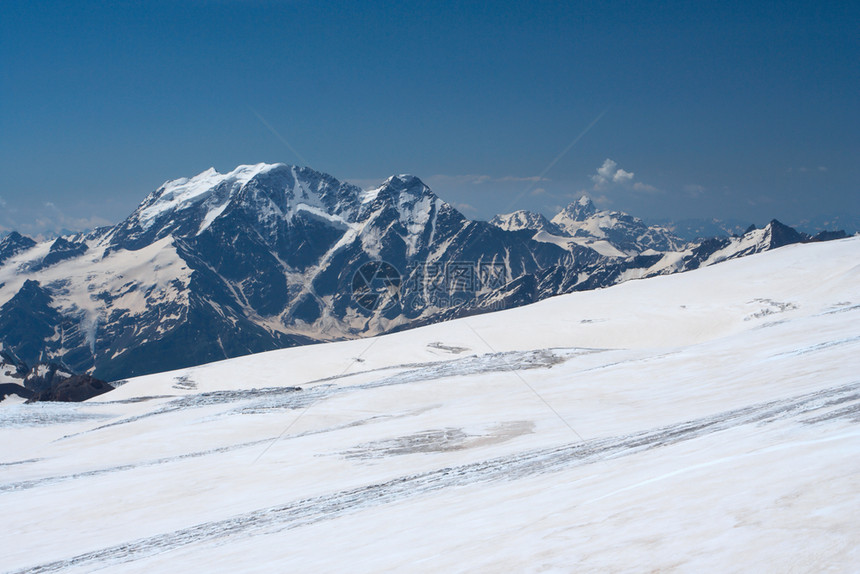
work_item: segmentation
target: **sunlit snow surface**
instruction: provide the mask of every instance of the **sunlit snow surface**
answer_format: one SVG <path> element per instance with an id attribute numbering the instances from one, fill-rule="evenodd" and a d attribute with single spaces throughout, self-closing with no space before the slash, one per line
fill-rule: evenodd
<path id="1" fill-rule="evenodd" d="M 278 351 L 134 380 L 85 404 L 4 404 L 0 409 L 1 570 L 29 572 L 604 572 L 608 571 L 759 572 L 856 572 L 860 563 L 860 354 L 860 237 L 836 242 L 792 246 L 683 274 L 631 282 L 607 289 L 558 297 L 529 306 L 377 338 Z"/>

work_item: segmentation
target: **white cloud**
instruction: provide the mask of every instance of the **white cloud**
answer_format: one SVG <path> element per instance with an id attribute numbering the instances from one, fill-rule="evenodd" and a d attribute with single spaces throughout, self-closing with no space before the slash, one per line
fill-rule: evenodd
<path id="1" fill-rule="evenodd" d="M 516 176 L 503 176 L 505 177 L 498 178 L 492 181 L 505 182 L 511 181 L 518 182 L 534 182 L 549 181 L 549 178 L 538 176 L 526 176 L 522 177 Z"/>
<path id="2" fill-rule="evenodd" d="M 593 195 L 593 193 L 590 197 L 594 204 L 603 208 L 609 207 L 612 203 L 612 200 L 607 196 L 603 194 Z"/>
<path id="3" fill-rule="evenodd" d="M 617 170 L 617 163 L 611 159 L 607 158 L 597 170 L 597 173 L 590 178 L 595 182 L 595 188 L 603 187 L 612 180 Z"/>
<path id="4" fill-rule="evenodd" d="M 641 182 L 637 182 L 633 184 L 633 188 L 635 191 L 639 191 L 651 193 L 655 193 L 660 191 L 655 187 Z"/>
<path id="5" fill-rule="evenodd" d="M 830 169 L 826 166 L 820 165 L 818 167 L 812 168 L 806 166 L 792 167 L 787 168 L 787 173 L 801 173 L 805 174 L 811 172 L 827 173 Z"/>
<path id="6" fill-rule="evenodd" d="M 595 183 L 595 189 L 600 189 L 605 187 L 610 183 L 622 184 L 632 182 L 635 173 L 619 168 L 617 163 L 611 159 L 607 158 L 597 170 L 596 174 L 592 175 L 591 178 Z"/>
<path id="7" fill-rule="evenodd" d="M 463 212 L 477 212 L 477 209 L 473 206 L 467 203 L 455 203 L 454 206 L 456 208 L 460 211 Z"/>
<path id="8" fill-rule="evenodd" d="M 615 183 L 621 183 L 625 182 L 632 181 L 634 174 L 633 172 L 628 172 L 624 170 L 619 168 L 615 173 L 612 179 Z"/>
<path id="9" fill-rule="evenodd" d="M 591 178 L 594 183 L 593 191 L 607 192 L 611 187 L 616 187 L 622 189 L 629 189 L 634 191 L 651 193 L 660 192 L 657 188 L 651 185 L 640 182 L 634 182 L 635 172 L 625 170 L 619 167 L 614 160 L 607 158 Z"/>
<path id="10" fill-rule="evenodd" d="M 683 189 L 689 196 L 694 197 L 698 197 L 705 193 L 705 187 L 701 185 L 695 184 L 688 184 L 683 187 Z"/>

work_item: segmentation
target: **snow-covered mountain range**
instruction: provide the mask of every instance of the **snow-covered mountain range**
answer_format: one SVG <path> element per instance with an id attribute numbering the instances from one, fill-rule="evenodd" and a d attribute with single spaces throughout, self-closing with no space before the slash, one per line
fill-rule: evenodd
<path id="1" fill-rule="evenodd" d="M 667 228 L 646 225 L 642 220 L 622 212 L 612 211 L 599 211 L 587 196 L 582 196 L 579 200 L 569 205 L 550 220 L 539 214 L 522 210 L 509 214 L 499 215 L 492 219 L 491 223 L 507 230 L 531 229 L 537 232 L 533 238 L 538 241 L 552 243 L 566 247 L 572 244 L 588 247 L 607 257 L 614 258 L 632 257 L 648 252 L 659 252 L 680 251 L 687 243 L 675 236 Z"/>
<path id="2" fill-rule="evenodd" d="M 514 309 L 463 318 L 378 337 L 279 350 L 135 379 L 86 403 L 5 404 L 0 410 L 0 530 L 4 531 L 3 572 L 524 572 L 856 572 L 860 523 L 860 236 L 837 241 L 791 246 L 691 271 L 562 296 Z"/>
<path id="3" fill-rule="evenodd" d="M 584 197 L 551 219 L 525 212 L 499 216 L 490 223 L 469 220 L 412 175 L 392 176 L 375 189 L 365 190 L 310 169 L 278 164 L 243 165 L 224 175 L 211 169 L 192 177 L 167 182 L 147 197 L 127 219 L 115 226 L 40 242 L 13 233 L 0 240 L 0 342 L 11 360 L 31 365 L 54 361 L 68 370 L 113 380 L 272 349 L 383 333 L 467 315 L 516 306 L 562 293 L 608 286 L 626 280 L 686 270 L 808 239 L 776 222 L 742 236 L 686 244 L 664 228 L 648 225 L 624 213 L 599 211 Z"/>

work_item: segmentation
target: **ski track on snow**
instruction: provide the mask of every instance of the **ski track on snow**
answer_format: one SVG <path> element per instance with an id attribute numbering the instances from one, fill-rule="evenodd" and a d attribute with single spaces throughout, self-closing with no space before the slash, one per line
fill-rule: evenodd
<path id="1" fill-rule="evenodd" d="M 3 484 L 0 484 L 0 495 L 5 492 L 26 490 L 68 481 L 155 466 L 217 454 L 251 448 L 287 438 L 294 439 L 352 428 L 380 420 L 389 420 L 410 417 L 430 409 L 423 408 L 394 415 L 378 415 L 335 426 L 293 434 L 288 437 L 271 436 L 266 438 L 172 456 L 159 458 L 141 462 L 114 466 L 75 473 L 51 476 Z M 37 462 L 45 459 L 38 458 L 1 464 L 0 466 L 7 466 Z"/>
<path id="2" fill-rule="evenodd" d="M 249 405 L 230 410 L 215 416 L 242 414 L 262 414 L 277 409 L 302 409 L 340 394 L 389 386 L 429 381 L 448 377 L 514 370 L 547 368 L 580 354 L 598 352 L 592 349 L 571 348 L 567 349 L 543 349 L 535 351 L 500 353 L 466 357 L 449 361 L 420 364 L 409 364 L 410 369 L 379 380 L 353 386 L 341 387 L 331 384 L 323 384 L 307 389 L 299 387 L 278 387 L 259 389 L 216 391 L 184 396 L 173 400 L 154 411 L 108 423 L 83 432 L 64 436 L 61 440 L 119 425 L 131 423 L 154 416 L 194 408 L 245 401 L 254 401 Z M 268 438 L 147 461 L 4 484 L 0 484 L 0 493 L 30 489 L 61 482 L 154 466 L 252 447 L 276 441 L 278 437 Z M 288 438 L 295 438 L 353 427 L 382 418 L 399 418 L 410 414 L 377 416 L 334 427 L 292 435 Z M 402 365 L 367 372 L 401 369 Z M 327 377 L 325 381 L 334 380 L 338 377 Z"/>
<path id="3" fill-rule="evenodd" d="M 512 481 L 606 460 L 614 459 L 691 440 L 746 425 L 762 425 L 789 419 L 810 424 L 839 417 L 855 422 L 860 408 L 860 380 L 852 383 L 784 399 L 765 402 L 700 418 L 625 435 L 600 438 L 553 447 L 531 450 L 483 461 L 398 477 L 384 482 L 354 488 L 251 511 L 227 519 L 208 522 L 166 533 L 139 539 L 16 571 L 31 574 L 55 572 L 74 567 L 106 567 L 149 557 L 192 544 L 240 536 L 244 537 L 281 532 L 377 506 L 395 503 L 448 488 L 500 481 Z M 825 415 L 802 420 L 802 415 L 853 402 Z"/>
<path id="4" fill-rule="evenodd" d="M 536 350 L 493 353 L 437 362 L 400 365 L 312 381 L 304 384 L 317 386 L 306 388 L 290 386 L 256 389 L 215 391 L 183 396 L 175 399 L 154 411 L 104 424 L 91 429 L 62 437 L 65 439 L 163 414 L 194 408 L 247 401 L 257 402 L 221 414 L 257 414 L 278 409 L 302 409 L 318 402 L 338 395 L 376 388 L 435 380 L 449 377 L 474 375 L 496 372 L 549 368 L 578 355 L 600 352 L 605 349 L 567 348 L 553 348 Z M 324 383 L 371 372 L 403 369 L 405 366 L 407 370 L 378 380 L 351 386 L 340 386 Z"/>

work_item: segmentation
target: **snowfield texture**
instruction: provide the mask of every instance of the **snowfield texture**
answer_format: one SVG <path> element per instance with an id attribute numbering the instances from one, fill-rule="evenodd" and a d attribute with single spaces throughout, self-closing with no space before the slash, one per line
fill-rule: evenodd
<path id="1" fill-rule="evenodd" d="M 0 409 L 0 527 L 4 533 L 0 564 L 6 572 L 345 572 L 605 572 L 609 571 L 714 572 L 856 572 L 860 561 L 860 316 L 860 237 L 831 242 L 795 245 L 693 271 L 548 299 L 536 304 L 375 338 L 281 350 L 130 380 L 119 389 L 82 404 L 4 404 Z"/>

